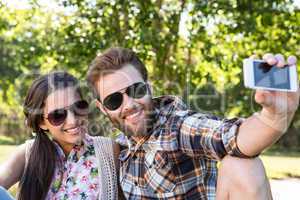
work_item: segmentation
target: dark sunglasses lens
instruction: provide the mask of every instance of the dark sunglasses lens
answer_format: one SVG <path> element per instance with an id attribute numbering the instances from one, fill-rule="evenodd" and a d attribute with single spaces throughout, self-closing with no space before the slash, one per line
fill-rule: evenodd
<path id="1" fill-rule="evenodd" d="M 127 92 L 128 96 L 133 97 L 131 98 L 136 98 L 138 99 L 144 97 L 147 93 L 147 85 L 145 83 L 139 82 L 140 83 L 136 83 L 129 87 L 128 86 Z"/>
<path id="2" fill-rule="evenodd" d="M 57 126 L 62 124 L 65 120 L 67 116 L 67 110 L 63 109 L 58 109 L 53 111 L 48 114 L 48 120 L 52 125 Z"/>
<path id="3" fill-rule="evenodd" d="M 110 95 L 104 99 L 103 104 L 107 109 L 111 110 L 115 110 L 119 108 L 122 104 L 123 99 L 123 95 L 119 92 L 115 92 L 117 93 L 114 93 Z"/>
<path id="4" fill-rule="evenodd" d="M 73 109 L 73 110 L 75 114 L 80 116 L 84 116 L 88 114 L 88 110 L 89 106 L 88 102 L 84 101 L 86 100 L 83 100 L 75 102 L 73 106 L 72 105 Z"/>

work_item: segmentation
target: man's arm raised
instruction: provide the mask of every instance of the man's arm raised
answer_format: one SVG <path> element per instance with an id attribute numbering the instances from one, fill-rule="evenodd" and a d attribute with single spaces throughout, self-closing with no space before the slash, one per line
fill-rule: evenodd
<path id="1" fill-rule="evenodd" d="M 249 156 L 255 156 L 278 140 L 286 131 L 289 126 L 298 107 L 299 103 L 299 98 L 300 92 L 298 88 L 298 92 L 267 91 L 265 90 L 257 90 L 255 94 L 255 101 L 262 106 L 261 112 L 255 114 L 245 120 L 241 125 L 238 132 L 237 141 L 237 145 L 242 153 Z M 268 64 L 272 65 L 276 65 L 278 67 L 282 67 L 286 64 L 283 57 L 280 53 L 274 56 L 271 54 L 266 54 L 263 58 Z M 288 65 L 296 65 L 296 59 L 294 56 L 290 56 L 287 61 Z"/>

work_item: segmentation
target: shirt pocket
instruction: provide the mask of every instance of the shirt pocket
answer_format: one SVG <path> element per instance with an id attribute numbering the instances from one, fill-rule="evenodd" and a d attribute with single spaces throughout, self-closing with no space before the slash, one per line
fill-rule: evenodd
<path id="1" fill-rule="evenodd" d="M 146 160 L 146 164 L 147 168 L 145 175 L 145 180 L 147 184 L 154 192 L 161 193 L 173 192 L 176 186 L 176 177 L 173 172 L 173 168 L 174 164 L 168 159 L 168 155 L 167 152 L 162 152 L 158 151 L 150 162 Z"/>

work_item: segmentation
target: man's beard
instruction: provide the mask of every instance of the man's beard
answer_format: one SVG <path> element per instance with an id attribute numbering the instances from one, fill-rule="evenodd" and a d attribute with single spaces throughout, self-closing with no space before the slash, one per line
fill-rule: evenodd
<path id="1" fill-rule="evenodd" d="M 155 122 L 155 116 L 153 111 L 148 111 L 148 112 L 143 120 L 143 122 L 139 122 L 136 126 L 133 127 L 128 125 L 127 126 L 125 120 L 119 121 L 112 121 L 113 125 L 125 134 L 125 135 L 130 136 L 145 136 L 151 134 L 153 126 Z"/>

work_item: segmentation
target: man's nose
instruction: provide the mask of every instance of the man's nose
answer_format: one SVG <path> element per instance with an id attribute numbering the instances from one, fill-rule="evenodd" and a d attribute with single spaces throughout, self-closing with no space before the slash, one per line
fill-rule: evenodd
<path id="1" fill-rule="evenodd" d="M 136 107 L 136 104 L 133 98 L 127 95 L 129 94 L 125 93 L 123 95 L 123 110 L 126 111 L 130 110 Z"/>

